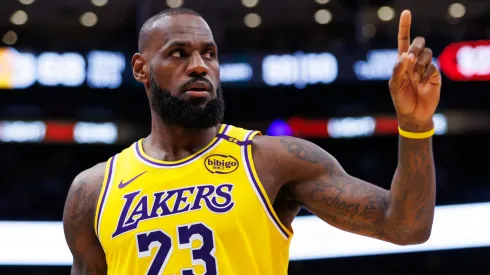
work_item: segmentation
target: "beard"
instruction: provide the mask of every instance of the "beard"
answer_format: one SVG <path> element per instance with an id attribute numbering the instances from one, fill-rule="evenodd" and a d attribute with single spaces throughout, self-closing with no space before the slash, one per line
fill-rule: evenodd
<path id="1" fill-rule="evenodd" d="M 153 74 L 150 71 L 150 103 L 154 112 L 158 115 L 162 122 L 169 125 L 182 127 L 188 129 L 203 129 L 215 126 L 223 121 L 225 105 L 224 107 L 223 93 L 221 87 L 216 88 L 216 97 L 209 102 L 203 107 L 196 104 L 202 102 L 201 99 L 186 101 L 172 95 L 169 90 L 161 88 L 157 82 Z M 194 82 L 198 80 L 204 80 L 201 78 L 195 78 L 190 82 Z"/>

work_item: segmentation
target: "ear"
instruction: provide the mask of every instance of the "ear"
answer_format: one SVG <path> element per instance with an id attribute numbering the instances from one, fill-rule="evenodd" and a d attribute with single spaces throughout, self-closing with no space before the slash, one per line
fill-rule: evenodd
<path id="1" fill-rule="evenodd" d="M 137 81 L 146 85 L 148 82 L 148 74 L 146 69 L 145 71 L 146 63 L 146 62 L 144 58 L 140 53 L 137 53 L 133 55 L 132 60 L 132 65 L 133 75 L 134 77 Z"/>

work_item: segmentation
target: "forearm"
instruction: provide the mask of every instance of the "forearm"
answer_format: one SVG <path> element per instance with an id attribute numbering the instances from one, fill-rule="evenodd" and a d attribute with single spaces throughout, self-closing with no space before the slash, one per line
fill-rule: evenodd
<path id="1" fill-rule="evenodd" d="M 389 206 L 387 213 L 386 219 L 393 227 L 406 228 L 396 236 L 401 241 L 417 242 L 424 241 L 430 236 L 434 214 L 436 190 L 435 179 L 435 170 L 432 149 L 432 139 L 411 139 L 400 137 L 399 146 L 398 166 L 393 179 L 389 197 Z"/>

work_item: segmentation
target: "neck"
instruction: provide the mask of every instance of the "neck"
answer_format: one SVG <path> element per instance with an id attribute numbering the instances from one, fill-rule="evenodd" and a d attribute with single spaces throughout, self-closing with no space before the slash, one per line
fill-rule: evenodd
<path id="1" fill-rule="evenodd" d="M 217 134 L 222 124 L 202 129 L 187 129 L 177 126 L 164 124 L 160 118 L 152 114 L 152 121 L 151 134 L 143 140 L 143 148 L 146 154 L 153 158 L 165 161 L 177 161 L 187 157 L 195 153 L 208 145 Z"/>

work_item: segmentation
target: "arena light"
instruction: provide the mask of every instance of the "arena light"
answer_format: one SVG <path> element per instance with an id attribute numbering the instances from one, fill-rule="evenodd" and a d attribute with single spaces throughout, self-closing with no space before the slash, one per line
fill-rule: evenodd
<path id="1" fill-rule="evenodd" d="M 126 67 L 125 58 L 122 52 L 94 51 L 88 52 L 87 59 L 88 68 L 87 71 L 87 83 L 90 87 L 95 88 L 107 88 L 114 89 L 120 87 L 122 83 L 123 79 L 122 75 Z"/>
<path id="2" fill-rule="evenodd" d="M 257 5 L 259 1 L 257 0 L 241 0 L 242 5 L 243 5 L 248 8 L 252 8 L 256 6 L 257 6 Z"/>
<path id="3" fill-rule="evenodd" d="M 12 24 L 18 25 L 22 25 L 26 23 L 28 19 L 28 16 L 26 12 L 22 10 L 18 10 L 11 15 L 10 20 Z"/>
<path id="4" fill-rule="evenodd" d="M 83 122 L 75 123 L 73 135 L 74 141 L 77 143 L 98 143 L 113 144 L 117 141 L 118 135 L 118 129 L 115 123 L 95 123 Z"/>
<path id="5" fill-rule="evenodd" d="M 341 231 L 334 228 L 315 217 L 307 217 L 295 220 L 292 226 L 295 232 L 291 245 L 290 254 L 290 260 L 304 260 L 358 256 L 387 254 L 456 249 L 490 246 L 490 203 L 476 203 L 474 204 L 465 204 L 436 207 L 432 232 L 431 236 L 427 242 L 419 245 L 399 246 L 389 243 Z"/>
<path id="6" fill-rule="evenodd" d="M 167 6 L 169 6 L 171 8 L 175 8 L 179 7 L 183 5 L 183 0 L 166 0 Z"/>
<path id="7" fill-rule="evenodd" d="M 102 7 L 100 6 L 105 6 L 108 2 L 108 0 L 91 0 L 91 3 L 95 6 Z"/>
<path id="8" fill-rule="evenodd" d="M 394 66 L 398 58 L 398 49 L 374 49 L 368 51 L 366 56 L 366 60 L 360 60 L 355 62 L 353 66 L 354 71 L 356 75 L 359 80 L 389 80 L 392 74 Z M 439 67 L 439 60 L 434 56 L 432 63 L 438 67 Z"/>
<path id="9" fill-rule="evenodd" d="M 17 34 L 13 31 L 9 31 L 5 33 L 2 39 L 3 43 L 7 45 L 13 45 L 17 42 L 18 38 Z"/>
<path id="10" fill-rule="evenodd" d="M 82 55 L 78 53 L 66 53 L 60 54 L 52 52 L 44 52 L 38 56 L 38 82 L 45 86 L 54 86 L 61 85 L 71 87 L 80 86 L 85 80 L 86 74 L 85 69 L 86 63 Z"/>
<path id="11" fill-rule="evenodd" d="M 0 121 L 0 142 L 33 143 L 81 143 L 94 143 L 113 144 L 117 142 L 119 137 L 119 130 L 116 123 L 108 122 L 99 123 L 89 122 L 44 121 Z"/>
<path id="12" fill-rule="evenodd" d="M 490 81 L 490 40 L 482 40 L 480 41 L 472 41 L 453 43 L 447 46 L 443 51 L 439 57 L 439 61 L 441 70 L 448 78 L 454 81 Z"/>
<path id="13" fill-rule="evenodd" d="M 379 18 L 383 21 L 390 21 L 394 19 L 395 15 L 395 11 L 392 7 L 386 6 L 382 6 L 384 7 L 380 7 L 377 12 Z"/>
<path id="14" fill-rule="evenodd" d="M 247 27 L 251 28 L 255 28 L 259 26 L 261 23 L 261 16 L 255 13 L 248 13 L 244 18 L 244 23 Z"/>
<path id="15" fill-rule="evenodd" d="M 318 4 L 326 4 L 330 2 L 330 0 L 316 0 L 314 1 Z"/>
<path id="16" fill-rule="evenodd" d="M 287 85 L 294 85 L 298 88 L 303 88 L 308 84 L 315 84 L 319 83 L 326 84 L 332 83 L 338 77 L 338 62 L 334 55 L 330 53 L 309 53 L 297 52 L 293 55 L 269 55 L 263 58 L 262 65 L 263 80 L 268 86 Z"/>
<path id="17" fill-rule="evenodd" d="M 97 16 L 95 13 L 91 12 L 86 12 L 80 16 L 80 22 L 83 26 L 88 27 L 92 27 L 96 25 L 98 20 Z"/>
<path id="18" fill-rule="evenodd" d="M 334 118 L 329 120 L 327 124 L 327 129 L 330 137 L 335 138 L 349 138 L 358 137 L 371 136 L 375 134 L 376 123 L 375 118 L 371 117 L 364 117 L 356 118 L 349 117 L 345 118 Z"/>
<path id="19" fill-rule="evenodd" d="M 354 62 L 354 71 L 358 79 L 363 80 L 387 80 L 391 77 L 394 66 L 398 58 L 398 51 L 395 49 L 383 49 L 379 50 L 372 50 L 368 51 L 367 56 L 367 60 L 362 60 Z"/>
<path id="20" fill-rule="evenodd" d="M 220 66 L 220 78 L 222 82 L 240 82 L 247 81 L 251 80 L 251 79 L 253 75 L 253 70 L 250 64 L 246 63 L 225 63 L 221 65 Z"/>
<path id="21" fill-rule="evenodd" d="M 327 24 L 331 22 L 332 20 L 332 13 L 328 10 L 324 9 L 320 9 L 315 12 L 314 17 L 315 21 L 319 24 Z"/>
<path id="22" fill-rule="evenodd" d="M 344 232 L 329 225 L 315 216 L 297 217 L 292 224 L 295 233 L 292 239 L 290 250 L 290 261 L 347 257 L 428 251 L 483 247 L 490 245 L 490 203 L 474 203 L 436 207 L 431 237 L 426 243 L 418 245 L 400 246 L 370 238 Z M 45 265 L 68 266 L 72 264 L 72 257 L 64 238 L 62 222 L 18 222 L 2 221 L 0 225 L 0 265 Z"/>
<path id="23" fill-rule="evenodd" d="M 30 122 L 24 121 L 2 121 L 0 124 L 0 142 L 17 142 L 21 143 L 26 142 L 41 142 L 45 137 L 47 128 L 45 123 L 41 121 L 34 121 Z"/>
<path id="24" fill-rule="evenodd" d="M 82 85 L 86 80 L 88 85 L 93 88 L 109 88 L 113 89 L 121 86 L 123 79 L 123 74 L 126 67 L 126 63 L 124 54 L 120 52 L 98 51 L 93 51 L 89 52 L 86 59 L 79 53 L 64 53 L 44 52 L 40 53 L 38 57 L 29 53 L 21 53 L 12 48 L 0 48 L 0 66 L 4 69 L 0 75 L 0 88 L 11 89 L 21 89 L 29 87 L 37 81 L 40 84 L 46 86 L 55 86 L 60 85 L 72 87 Z"/>
<path id="25" fill-rule="evenodd" d="M 16 88 L 20 89 L 29 87 L 35 83 L 37 77 L 36 58 L 33 54 L 27 53 L 18 53 L 15 49 L 11 48 L 0 48 L 0 66 L 2 69 L 2 73 L 0 73 L 0 89 L 9 89 Z"/>
<path id="26" fill-rule="evenodd" d="M 388 135 L 398 135 L 398 122 L 396 117 L 392 116 L 367 116 L 363 117 L 350 117 L 323 119 L 307 119 L 299 117 L 293 117 L 285 122 L 281 120 L 272 122 L 267 132 L 269 135 L 288 135 L 306 138 L 357 138 L 373 136 Z M 436 135 L 442 135 L 448 133 L 448 120 L 446 116 L 438 113 L 433 116 L 433 119 Z"/>
<path id="27" fill-rule="evenodd" d="M 291 136 L 292 134 L 292 130 L 288 123 L 285 121 L 278 119 L 276 120 L 274 120 L 270 125 L 267 131 L 267 135 L 276 136 L 283 136 L 283 135 L 287 136 Z"/>
<path id="28" fill-rule="evenodd" d="M 377 30 L 375 26 L 372 24 L 367 24 L 362 27 L 362 32 L 363 36 L 367 38 L 371 38 L 375 36 Z"/>
<path id="29" fill-rule="evenodd" d="M 460 3 L 454 3 L 450 5 L 448 9 L 448 13 L 451 17 L 456 18 L 462 18 L 466 13 L 466 9 L 464 5 Z"/>
<path id="30" fill-rule="evenodd" d="M 19 0 L 20 3 L 24 5 L 29 5 L 34 3 L 36 1 L 34 0 Z"/>

